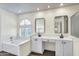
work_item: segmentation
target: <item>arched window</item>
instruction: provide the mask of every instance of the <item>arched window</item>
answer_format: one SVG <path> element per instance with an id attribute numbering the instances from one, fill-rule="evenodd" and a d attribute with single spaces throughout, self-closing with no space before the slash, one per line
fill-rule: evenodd
<path id="1" fill-rule="evenodd" d="M 20 23 L 19 36 L 23 38 L 30 36 L 32 33 L 32 31 L 31 22 L 27 19 L 24 20 L 23 19 Z"/>

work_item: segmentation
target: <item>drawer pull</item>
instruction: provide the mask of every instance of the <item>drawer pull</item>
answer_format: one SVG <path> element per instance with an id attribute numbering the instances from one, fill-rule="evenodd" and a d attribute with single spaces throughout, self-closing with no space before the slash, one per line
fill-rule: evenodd
<path id="1" fill-rule="evenodd" d="M 37 39 L 34 40 L 37 41 Z"/>
<path id="2" fill-rule="evenodd" d="M 61 42 L 64 44 L 66 44 L 66 42 Z"/>
<path id="3" fill-rule="evenodd" d="M 65 44 L 66 44 L 66 42 L 62 42 Z"/>

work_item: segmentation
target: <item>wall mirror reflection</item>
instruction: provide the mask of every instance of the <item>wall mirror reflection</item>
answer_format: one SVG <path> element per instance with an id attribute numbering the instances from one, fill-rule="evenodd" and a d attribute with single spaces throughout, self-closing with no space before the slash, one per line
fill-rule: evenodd
<path id="1" fill-rule="evenodd" d="M 35 32 L 38 33 L 44 33 L 45 31 L 45 18 L 36 18 L 35 21 Z"/>
<path id="2" fill-rule="evenodd" d="M 54 29 L 55 33 L 68 33 L 68 16 L 66 15 L 64 16 L 56 16 L 54 19 L 54 24 L 55 22 L 54 26 Z"/>
<path id="3" fill-rule="evenodd" d="M 72 14 L 71 21 L 71 35 L 79 38 L 79 12 L 76 12 L 73 16 Z"/>

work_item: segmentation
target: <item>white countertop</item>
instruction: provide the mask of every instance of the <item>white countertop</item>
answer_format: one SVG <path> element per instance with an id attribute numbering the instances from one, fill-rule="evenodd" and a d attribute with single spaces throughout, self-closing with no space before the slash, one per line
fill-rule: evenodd
<path id="1" fill-rule="evenodd" d="M 35 38 L 43 39 L 52 40 L 67 40 L 72 41 L 72 37 L 70 36 L 62 38 L 61 38 L 58 36 L 42 36 L 40 37 L 36 36 L 32 37 Z"/>

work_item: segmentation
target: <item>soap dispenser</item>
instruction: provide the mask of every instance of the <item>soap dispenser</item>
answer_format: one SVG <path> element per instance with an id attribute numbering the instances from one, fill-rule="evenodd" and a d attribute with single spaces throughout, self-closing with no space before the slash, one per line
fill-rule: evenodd
<path id="1" fill-rule="evenodd" d="M 41 35 L 42 34 L 38 33 L 38 37 L 41 37 Z"/>
<path id="2" fill-rule="evenodd" d="M 63 34 L 61 32 L 60 38 L 64 38 Z"/>

